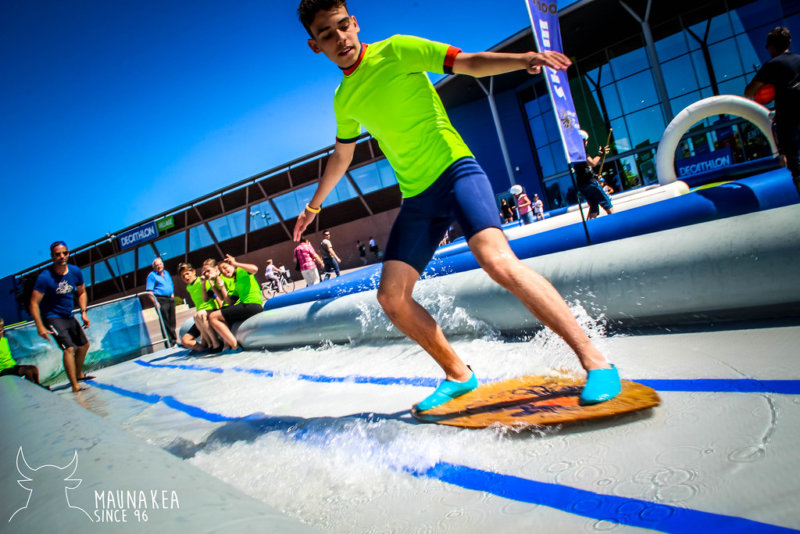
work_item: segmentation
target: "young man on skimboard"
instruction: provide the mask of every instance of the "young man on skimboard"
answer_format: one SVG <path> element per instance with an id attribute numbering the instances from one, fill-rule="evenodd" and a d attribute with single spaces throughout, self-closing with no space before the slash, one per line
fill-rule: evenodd
<path id="1" fill-rule="evenodd" d="M 543 66 L 564 71 L 571 63 L 565 55 L 555 52 L 514 54 L 485 52 L 467 55 L 454 47 L 412 36 L 397 35 L 372 44 L 360 43 L 358 36 L 360 29 L 356 18 L 348 13 L 345 0 L 303 0 L 298 9 L 300 19 L 310 36 L 308 44 L 315 53 L 322 53 L 343 70 L 343 79 L 334 96 L 337 132 L 335 147 L 315 193 L 298 218 L 293 234 L 296 242 L 320 210 L 323 202 L 350 166 L 362 125 L 376 138 L 396 174 L 404 200 L 386 247 L 377 299 L 395 326 L 430 354 L 447 374 L 435 392 L 415 406 L 418 411 L 429 410 L 478 387 L 476 376 L 458 356 L 431 315 L 411 297 L 414 286 L 452 221 L 459 220 L 475 258 L 492 279 L 518 297 L 533 314 L 570 344 L 588 375 L 581 399 L 586 405 L 613 399 L 620 391 L 619 375 L 581 329 L 562 297 L 547 280 L 517 260 L 500 228 L 489 180 L 448 118 L 443 105 L 425 72 L 466 74 L 479 77 L 521 70 L 537 75 Z"/>

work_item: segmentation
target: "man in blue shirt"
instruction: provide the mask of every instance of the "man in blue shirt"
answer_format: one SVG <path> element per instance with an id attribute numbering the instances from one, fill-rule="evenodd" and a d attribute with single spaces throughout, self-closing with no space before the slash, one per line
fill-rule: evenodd
<path id="1" fill-rule="evenodd" d="M 87 315 L 87 298 L 82 272 L 78 267 L 68 264 L 69 250 L 64 241 L 56 241 L 50 247 L 53 265 L 40 273 L 35 283 L 30 302 L 30 311 L 40 336 L 47 340 L 51 335 L 63 352 L 64 369 L 71 384 L 73 392 L 85 389 L 78 384 L 79 381 L 94 378 L 83 373 L 83 364 L 90 345 L 83 331 L 91 325 Z M 72 313 L 76 296 L 78 301 L 83 323 L 83 330 Z"/>
<path id="2" fill-rule="evenodd" d="M 159 258 L 155 258 L 152 264 L 153 270 L 147 277 L 146 284 L 146 289 L 150 294 L 155 306 L 160 312 L 163 327 L 166 331 L 166 336 L 169 340 L 170 346 L 175 345 L 177 340 L 176 331 L 176 322 L 174 296 L 174 287 L 172 277 L 164 268 L 163 261 Z"/>

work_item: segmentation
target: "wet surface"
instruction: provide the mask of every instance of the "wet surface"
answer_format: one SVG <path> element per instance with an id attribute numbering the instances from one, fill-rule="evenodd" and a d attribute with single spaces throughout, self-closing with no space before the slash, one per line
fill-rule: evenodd
<path id="1" fill-rule="evenodd" d="M 800 374 L 796 361 L 800 326 L 688 332 L 651 331 L 646 335 L 606 335 L 604 327 L 577 309 L 584 327 L 627 379 L 653 384 L 662 400 L 662 406 L 608 420 L 522 431 L 497 428 L 470 430 L 418 423 L 409 414 L 410 407 L 428 394 L 441 377 L 433 361 L 411 343 L 341 345 L 207 357 L 167 351 L 97 371 L 91 390 L 80 394 L 61 393 L 133 433 L 292 516 L 327 532 L 470 532 L 538 530 L 561 532 L 741 530 L 768 532 L 776 525 L 800 530 L 796 506 L 800 457 L 795 451 L 800 427 Z M 537 373 L 583 376 L 574 357 L 561 341 L 545 330 L 531 339 L 509 341 L 481 330 L 477 339 L 455 339 L 454 347 L 484 381 Z"/>

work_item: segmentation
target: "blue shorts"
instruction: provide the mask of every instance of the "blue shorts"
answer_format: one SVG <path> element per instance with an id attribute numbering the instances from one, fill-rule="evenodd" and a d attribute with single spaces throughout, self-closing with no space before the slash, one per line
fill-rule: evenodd
<path id="1" fill-rule="evenodd" d="M 487 176 L 474 158 L 462 158 L 449 166 L 432 185 L 416 196 L 405 198 L 391 231 L 384 256 L 384 261 L 394 260 L 403 262 L 411 266 L 420 273 L 424 270 L 452 222 L 457 220 L 468 239 L 485 228 L 500 228 L 500 221 L 494 194 Z"/>
<path id="2" fill-rule="evenodd" d="M 589 206 L 589 213 L 599 213 L 599 206 L 602 206 L 606 210 L 610 210 L 613 206 L 610 198 L 600 184 L 594 181 L 580 189 Z"/>

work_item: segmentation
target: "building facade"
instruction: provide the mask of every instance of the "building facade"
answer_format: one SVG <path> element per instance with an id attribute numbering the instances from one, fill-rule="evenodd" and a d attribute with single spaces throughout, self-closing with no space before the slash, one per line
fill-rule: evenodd
<path id="1" fill-rule="evenodd" d="M 743 94 L 745 86 L 768 56 L 765 47 L 766 33 L 781 24 L 800 37 L 800 0 L 582 0 L 559 12 L 564 49 L 575 61 L 568 75 L 581 126 L 590 133 L 589 154 L 606 143 L 612 148 L 602 172 L 617 191 L 655 183 L 655 150 L 665 128 L 678 112 L 694 101 L 717 94 Z M 291 233 L 296 216 L 310 198 L 333 148 L 329 147 L 204 196 L 141 223 L 160 221 L 157 237 L 131 245 L 118 238 L 140 224 L 75 249 L 71 259 L 83 270 L 92 303 L 142 291 L 153 258 L 160 257 L 173 275 L 179 262 L 201 263 L 205 258 L 231 254 L 262 266 L 268 257 L 280 264 L 293 267 Z M 563 207 L 577 200 L 542 76 L 530 76 L 521 72 L 477 80 L 466 76 L 447 76 L 435 83 L 453 122 L 488 173 L 498 200 L 517 182 L 543 199 L 548 210 Z M 312 230 L 312 245 L 323 228 L 334 230 L 334 244 L 346 267 L 360 265 L 355 241 L 373 238 L 384 244 L 401 198 L 394 175 L 375 140 L 366 135 L 358 142 L 354 163 L 331 196 Z M 725 154 L 733 164 L 753 160 L 769 155 L 767 142 L 754 126 L 734 117 L 722 116 L 700 122 L 687 133 L 677 151 L 677 160 L 695 158 L 703 154 Z M 528 51 L 534 46 L 529 27 L 492 48 L 497 51 Z M 18 297 L 23 294 L 24 283 L 46 264 L 40 264 L 15 275 Z"/>

